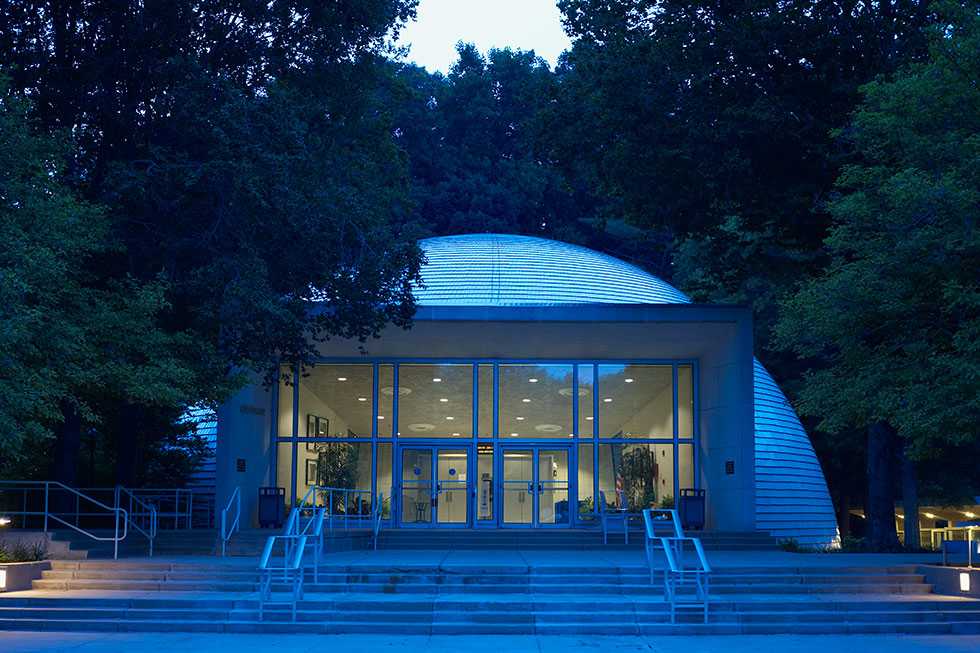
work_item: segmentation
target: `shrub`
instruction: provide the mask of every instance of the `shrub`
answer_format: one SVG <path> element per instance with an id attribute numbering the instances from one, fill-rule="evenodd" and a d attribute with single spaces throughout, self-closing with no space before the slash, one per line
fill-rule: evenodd
<path id="1" fill-rule="evenodd" d="M 10 563 L 21 562 L 31 562 L 43 560 L 47 558 L 47 546 L 43 539 L 32 542 L 18 541 L 12 544 L 0 541 L 0 562 L 6 562 Z"/>

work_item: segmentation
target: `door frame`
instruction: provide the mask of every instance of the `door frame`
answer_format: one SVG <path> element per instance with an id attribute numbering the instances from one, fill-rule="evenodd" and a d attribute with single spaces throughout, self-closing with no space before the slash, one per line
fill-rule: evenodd
<path id="1" fill-rule="evenodd" d="M 498 528 L 515 529 L 568 529 L 573 527 L 577 510 L 577 443 L 567 442 L 542 442 L 516 442 L 498 443 L 499 460 L 495 462 L 495 493 L 499 497 L 496 523 Z M 540 451 L 559 450 L 567 452 L 567 487 L 568 519 L 564 524 L 540 524 L 540 500 L 542 492 L 540 489 L 532 495 L 532 519 L 530 524 L 506 523 L 504 519 L 504 478 L 503 474 L 504 458 L 508 451 L 530 451 L 532 455 L 532 485 L 536 487 L 540 485 Z"/>
<path id="2" fill-rule="evenodd" d="M 472 470 L 475 462 L 473 458 L 473 447 L 471 442 L 437 442 L 420 440 L 419 442 L 399 442 L 396 446 L 393 459 L 394 467 L 393 480 L 396 509 L 391 513 L 398 516 L 393 521 L 396 528 L 450 529 L 469 528 L 473 522 L 473 503 L 474 491 Z M 430 494 L 434 489 L 437 502 L 439 492 L 436 488 L 439 482 L 438 463 L 438 455 L 440 451 L 461 450 L 466 452 L 466 486 L 464 491 L 467 506 L 466 521 L 461 523 L 447 523 L 443 524 L 438 522 L 438 503 L 430 508 L 430 521 L 426 523 L 404 522 L 403 489 L 403 455 L 406 450 L 419 451 L 426 451 L 430 454 L 431 465 Z"/>

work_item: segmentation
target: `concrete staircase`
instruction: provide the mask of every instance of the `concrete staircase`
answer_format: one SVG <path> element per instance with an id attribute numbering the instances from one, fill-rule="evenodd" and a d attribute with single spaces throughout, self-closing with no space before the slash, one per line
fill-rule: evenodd
<path id="1" fill-rule="evenodd" d="M 625 536 L 620 528 L 609 533 L 608 544 L 603 545 L 601 531 L 594 529 L 562 529 L 546 530 L 494 529 L 481 530 L 477 529 L 396 529 L 382 530 L 379 540 L 379 549 L 424 550 L 596 550 L 603 547 L 610 550 L 629 549 L 642 549 L 645 535 L 639 530 L 631 530 L 629 544 L 625 544 Z M 759 532 L 689 532 L 691 536 L 700 538 L 706 550 L 775 550 L 779 548 L 777 540 L 767 533 Z"/>
<path id="2" fill-rule="evenodd" d="M 264 620 L 259 620 L 255 564 L 227 560 L 175 562 L 55 561 L 29 595 L 0 595 L 0 630 L 59 630 L 437 634 L 617 634 L 836 633 L 980 633 L 980 601 L 937 596 L 914 566 L 868 567 L 736 567 L 719 570 L 712 575 L 712 603 L 709 624 L 701 623 L 700 608 L 680 613 L 678 623 L 672 625 L 658 585 L 652 585 L 645 567 L 530 566 L 486 563 L 461 565 L 368 564 L 323 566 L 317 583 L 308 569 L 305 599 L 299 603 L 297 622 L 292 622 L 285 608 L 267 608 Z"/>

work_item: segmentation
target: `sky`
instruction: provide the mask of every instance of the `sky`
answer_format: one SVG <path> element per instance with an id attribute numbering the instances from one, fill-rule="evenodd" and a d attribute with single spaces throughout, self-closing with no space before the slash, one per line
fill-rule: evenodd
<path id="1" fill-rule="evenodd" d="M 455 47 L 456 41 L 473 42 L 482 53 L 492 48 L 510 47 L 516 49 L 533 50 L 553 67 L 560 53 L 571 45 L 562 28 L 555 0 L 420 0 L 417 20 L 407 25 L 400 35 L 398 45 L 411 46 L 407 60 L 424 67 L 431 72 L 440 71 L 446 73 L 456 58 Z"/>

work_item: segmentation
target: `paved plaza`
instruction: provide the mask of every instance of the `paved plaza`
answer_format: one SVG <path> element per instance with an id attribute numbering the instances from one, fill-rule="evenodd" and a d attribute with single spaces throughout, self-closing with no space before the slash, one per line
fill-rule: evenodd
<path id="1" fill-rule="evenodd" d="M 350 653 L 400 652 L 453 653 L 574 653 L 581 652 L 626 653 L 637 651 L 652 653 L 762 653 L 779 650 L 784 653 L 845 653 L 857 651 L 864 653 L 973 653 L 980 650 L 980 636 L 851 635 L 837 636 L 803 636 L 781 635 L 755 636 L 649 636 L 645 637 L 571 636 L 437 636 L 287 635 L 92 633 L 68 633 L 54 632 L 32 633 L 0 632 L 0 649 L 5 653 L 73 653 L 164 652 L 168 653 L 226 651 L 237 653 Z"/>

